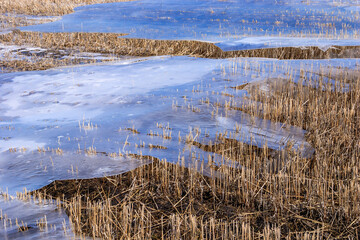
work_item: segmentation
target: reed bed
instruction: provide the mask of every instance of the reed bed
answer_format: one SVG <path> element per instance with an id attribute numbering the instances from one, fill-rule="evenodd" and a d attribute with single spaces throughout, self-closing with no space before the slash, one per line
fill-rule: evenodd
<path id="1" fill-rule="evenodd" d="M 109 53 L 119 55 L 142 56 L 171 55 L 188 55 L 208 57 L 215 55 L 215 52 L 221 52 L 221 49 L 210 43 L 194 41 L 176 40 L 167 41 L 163 40 L 133 39 L 119 38 L 127 34 L 105 33 L 51 33 L 29 32 L 22 32 L 17 30 L 8 34 L 0 35 L 0 42 L 5 44 L 26 45 L 36 46 L 44 48 L 59 49 L 77 49 L 81 51 L 101 53 Z"/>
<path id="2" fill-rule="evenodd" d="M 46 57 L 33 57 L 28 59 L 22 60 L 18 59 L 4 58 L 0 61 L 0 68 L 1 72 L 6 73 L 10 72 L 29 71 L 33 71 L 46 70 L 52 68 L 64 66 L 84 64 L 88 64 L 100 62 L 95 59 L 73 58 L 59 59 Z M 103 62 L 108 60 L 100 60 Z"/>
<path id="3" fill-rule="evenodd" d="M 169 55 L 180 56 L 187 55 L 205 58 L 220 58 L 243 57 L 262 57 L 284 59 L 318 59 L 337 58 L 360 57 L 360 46 L 341 46 L 330 48 L 324 51 L 316 47 L 301 48 L 287 47 L 268 49 L 261 49 L 234 51 L 224 52 L 218 47 L 211 43 L 197 41 L 181 40 L 159 40 L 137 39 L 119 38 L 127 34 L 105 33 L 51 33 L 29 32 L 22 32 L 17 29 L 12 32 L 7 34 L 0 35 L 0 43 L 22 46 L 28 46 L 39 47 L 55 51 L 64 50 L 70 54 L 73 52 L 85 52 L 111 54 L 118 56 L 156 56 Z M 42 70 L 57 66 L 63 66 L 63 62 L 51 61 L 55 64 L 39 64 L 35 62 L 28 61 L 23 64 L 16 62 L 17 70 Z M 3 61 L 1 66 L 14 68 L 15 63 L 10 61 Z"/>
<path id="4" fill-rule="evenodd" d="M 72 13 L 75 7 L 92 4 L 102 3 L 121 2 L 132 1 L 130 0 L 18 0 L 14 1 L 8 0 L 0 0 L 0 13 L 11 13 L 31 15 L 44 16 L 59 16 L 67 14 Z"/>

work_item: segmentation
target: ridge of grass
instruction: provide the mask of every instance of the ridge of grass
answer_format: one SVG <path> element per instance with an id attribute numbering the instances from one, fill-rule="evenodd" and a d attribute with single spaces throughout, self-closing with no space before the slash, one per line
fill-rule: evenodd
<path id="1" fill-rule="evenodd" d="M 245 57 L 255 57 L 285 59 L 316 59 L 339 58 L 360 57 L 360 46 L 337 46 L 324 51 L 316 47 L 301 48 L 289 47 L 262 49 L 231 51 L 225 52 L 212 43 L 190 40 L 156 40 L 142 39 L 120 38 L 127 34 L 107 33 L 82 33 L 78 32 L 72 33 L 57 33 L 23 32 L 15 29 L 13 32 L 0 35 L 0 43 L 7 44 L 13 44 L 21 46 L 28 46 L 39 47 L 51 50 L 63 50 L 67 52 L 86 52 L 110 54 L 117 56 L 139 56 L 139 57 L 168 55 L 179 56 L 184 56 L 186 55 L 205 58 L 222 58 Z M 55 64 L 39 64 L 36 59 L 30 61 L 25 60 L 23 65 L 20 60 L 15 63 L 9 59 L 5 59 L 2 63 L 3 68 L 11 68 L 15 70 L 41 70 L 64 65 L 64 61 L 51 61 Z"/>

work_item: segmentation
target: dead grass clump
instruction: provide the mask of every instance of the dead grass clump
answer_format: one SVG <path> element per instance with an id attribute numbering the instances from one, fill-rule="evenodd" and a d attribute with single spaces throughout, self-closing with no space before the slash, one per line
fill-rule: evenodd
<path id="1" fill-rule="evenodd" d="M 154 238 L 174 238 L 203 236 L 209 238 L 222 235 L 221 228 L 232 228 L 234 232 L 239 230 L 235 230 L 236 215 L 236 205 L 241 204 L 235 199 L 227 201 L 235 201 L 233 206 L 221 204 L 218 198 L 219 194 L 216 189 L 211 187 L 215 184 L 214 180 L 181 166 L 155 160 L 152 164 L 147 165 L 130 172 L 117 176 L 97 179 L 56 181 L 40 190 L 40 191 L 63 200 L 66 209 L 77 232 L 106 239 L 114 239 L 133 238 L 137 239 Z M 234 225 L 229 225 L 225 223 L 234 221 Z M 222 227 L 217 226 L 220 223 Z"/>
<path id="2" fill-rule="evenodd" d="M 136 239 L 155 238 L 177 239 L 182 238 L 195 238 L 216 239 L 221 237 L 237 239 L 241 237 L 247 238 L 255 234 L 249 224 L 253 221 L 255 227 L 258 214 L 246 213 L 242 215 L 238 211 L 248 209 L 244 196 L 240 196 L 241 190 L 236 187 L 237 181 L 228 186 L 228 190 L 223 193 L 221 179 L 206 177 L 197 172 L 181 166 L 155 160 L 153 163 L 124 174 L 112 177 L 84 180 L 76 180 L 56 181 L 40 190 L 34 195 L 44 193 L 63 200 L 63 206 L 67 210 L 76 232 L 106 239 L 115 239 L 132 238 Z M 272 217 L 266 211 L 265 216 Z"/>
<path id="3" fill-rule="evenodd" d="M 149 144 L 148 147 L 151 149 L 161 149 L 165 150 L 168 149 L 168 148 L 164 146 L 158 145 Z"/>
<path id="4" fill-rule="evenodd" d="M 85 5 L 100 3 L 120 2 L 133 1 L 131 0 L 60 0 L 18 0 L 14 1 L 8 0 L 0 0 L 0 13 L 13 13 L 30 15 L 51 16 L 59 16 L 67 14 L 72 13 L 74 8 Z"/>
<path id="5" fill-rule="evenodd" d="M 302 127 L 303 129 L 317 131 L 322 128 L 330 125 L 336 128 L 340 126 L 347 128 L 348 126 L 355 127 L 358 122 L 357 116 L 359 96 L 360 92 L 359 86 L 360 78 L 360 70 L 353 70 L 337 69 L 336 72 L 320 73 L 309 73 L 312 75 L 306 75 L 304 71 L 300 76 L 300 80 L 296 83 L 292 81 L 291 77 L 287 79 L 277 79 L 273 78 L 260 82 L 256 82 L 243 88 L 249 92 L 251 100 L 261 103 L 261 110 L 255 105 L 246 106 L 248 111 L 259 117 Z M 326 77 L 332 81 L 329 81 L 323 77 Z M 323 125 L 326 121 L 327 125 Z M 316 78 L 316 75 L 321 77 Z"/>
<path id="6" fill-rule="evenodd" d="M 345 83 L 353 83 L 357 81 L 359 77 L 360 73 L 358 69 L 338 68 L 333 67 L 330 67 L 326 68 L 322 68 L 318 71 L 314 71 L 310 73 L 320 76 L 323 80 L 323 78 L 326 78 L 339 82 L 339 80 Z"/>
<path id="7" fill-rule="evenodd" d="M 105 33 L 51 33 L 29 32 L 13 31 L 12 33 L 0 35 L 0 42 L 5 44 L 28 45 L 51 49 L 72 49 L 86 52 L 109 53 L 119 55 L 142 56 L 173 55 L 189 55 L 207 57 L 212 57 L 216 52 L 218 56 L 221 49 L 210 43 L 182 40 L 155 40 L 118 38 L 127 34 Z"/>
<path id="8" fill-rule="evenodd" d="M 314 185 L 310 186 L 308 190 L 313 194 L 312 199 L 323 217 L 341 212 L 341 221 L 337 223 L 343 228 L 339 236 L 344 239 L 351 232 L 358 234 L 359 224 L 359 205 L 354 203 L 359 201 L 359 193 L 358 188 L 360 184 L 359 179 L 360 135 L 360 74 L 349 79 L 347 70 L 339 68 L 335 73 L 326 73 L 334 82 L 327 82 L 321 77 L 317 80 L 311 80 L 315 77 L 304 74 L 297 84 L 291 83 L 291 79 L 277 88 L 272 95 L 267 94 L 259 88 L 249 89 L 252 100 L 260 101 L 263 105 L 262 112 L 255 109 L 249 109 L 254 115 L 271 120 L 285 122 L 292 125 L 300 126 L 308 131 L 307 140 L 311 143 L 315 150 L 314 158 L 306 164 L 312 166 L 306 173 L 294 172 L 294 176 L 301 176 L 312 181 Z M 351 224 L 345 220 L 350 215 L 355 218 Z M 355 76 L 354 71 L 360 72 L 358 69 L 352 71 L 351 76 Z"/>
<path id="9" fill-rule="evenodd" d="M 230 87 L 237 90 L 243 90 L 248 84 L 247 82 L 246 84 L 242 84 L 234 87 Z"/>
<path id="10" fill-rule="evenodd" d="M 0 67 L 2 70 L 2 72 L 24 71 L 44 70 L 57 66 L 57 64 L 55 65 L 54 63 L 47 61 L 35 62 L 37 63 L 21 60 L 0 60 Z"/>
<path id="11" fill-rule="evenodd" d="M 324 51 L 320 47 L 310 46 L 305 48 L 291 47 L 268 48 L 262 49 L 245 50 L 224 52 L 225 57 L 257 57 L 266 58 L 289 59 L 319 59 L 342 58 L 356 58 L 360 57 L 360 46 L 334 46 Z"/>
<path id="12" fill-rule="evenodd" d="M 15 59 L 9 60 L 0 60 L 0 68 L 2 72 L 6 72 L 29 71 L 33 71 L 44 70 L 56 67 L 72 65 L 78 64 L 82 64 L 93 63 L 97 61 L 90 59 L 61 59 L 63 60 L 48 58 L 32 58 L 34 59 L 22 60 L 13 60 Z"/>
<path id="13" fill-rule="evenodd" d="M 134 134 L 140 134 L 140 132 L 134 128 L 126 128 L 123 130 L 126 130 L 132 132 Z"/>

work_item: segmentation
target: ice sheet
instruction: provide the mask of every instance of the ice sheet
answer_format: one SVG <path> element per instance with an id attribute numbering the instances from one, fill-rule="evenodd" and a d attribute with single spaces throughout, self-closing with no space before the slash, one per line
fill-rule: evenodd
<path id="1" fill-rule="evenodd" d="M 273 44 L 276 40 L 276 46 L 304 46 L 355 45 L 359 45 L 359 33 L 360 25 L 358 7 L 359 1 L 334 1 L 330 0 L 318 1 L 304 1 L 296 0 L 292 1 L 272 0 L 257 1 L 253 0 L 231 0 L 227 1 L 209 0 L 138 0 L 140 1 L 92 5 L 77 8 L 75 13 L 65 16 L 59 21 L 36 26 L 25 27 L 24 30 L 54 32 L 75 32 L 79 31 L 92 32 L 110 32 L 129 33 L 128 38 L 169 39 L 187 39 L 217 42 L 219 46 L 225 50 L 248 49 L 262 47 L 267 47 L 266 44 Z M 260 37 L 259 39 L 246 37 Z M 312 41 L 319 38 L 322 40 Z M 278 37 L 273 39 L 267 37 Z M 261 44 L 256 43 L 261 40 Z"/>

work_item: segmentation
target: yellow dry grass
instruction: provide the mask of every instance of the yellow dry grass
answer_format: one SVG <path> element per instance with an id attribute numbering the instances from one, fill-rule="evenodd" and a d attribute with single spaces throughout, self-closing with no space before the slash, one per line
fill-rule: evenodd
<path id="1" fill-rule="evenodd" d="M 225 52 L 212 43 L 186 40 L 157 40 L 120 38 L 127 34 L 107 33 L 52 33 L 30 32 L 23 32 L 15 30 L 11 33 L 0 35 L 0 43 L 22 46 L 29 46 L 38 47 L 55 50 L 65 50 L 68 52 L 74 51 L 113 54 L 119 56 L 153 56 L 170 55 L 179 56 L 188 55 L 198 57 L 213 58 L 250 57 L 262 57 L 284 59 L 316 59 L 339 58 L 360 57 L 360 46 L 339 46 L 323 51 L 316 47 L 301 48 L 289 47 L 276 48 L 233 51 Z M 32 68 L 36 69 L 36 63 Z"/>
<path id="2" fill-rule="evenodd" d="M 0 68 L 2 72 L 10 72 L 29 71 L 33 71 L 46 70 L 52 68 L 71 65 L 84 64 L 97 63 L 96 59 L 83 59 L 79 58 L 67 59 L 61 59 L 47 58 L 40 57 L 36 58 L 33 58 L 25 60 L 7 59 L 1 59 L 0 62 Z"/>
<path id="3" fill-rule="evenodd" d="M 101 3 L 122 2 L 131 1 L 133 0 L 15 0 L 17 1 L 9 0 L 0 0 L 0 13 L 11 13 L 31 15 L 44 16 L 59 16 L 67 14 L 72 13 L 74 8 L 85 5 Z"/>

